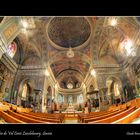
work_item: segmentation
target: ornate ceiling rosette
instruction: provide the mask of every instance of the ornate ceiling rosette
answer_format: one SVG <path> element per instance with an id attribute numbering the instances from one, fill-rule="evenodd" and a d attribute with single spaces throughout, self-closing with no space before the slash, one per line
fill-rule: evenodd
<path id="1" fill-rule="evenodd" d="M 53 17 L 50 21 L 47 27 L 47 35 L 50 42 L 52 46 L 57 47 L 55 48 L 64 49 L 62 50 L 72 47 L 70 48 L 75 48 L 83 46 L 87 46 L 86 45 L 89 41 L 91 33 L 91 27 L 90 22 L 87 17 Z"/>

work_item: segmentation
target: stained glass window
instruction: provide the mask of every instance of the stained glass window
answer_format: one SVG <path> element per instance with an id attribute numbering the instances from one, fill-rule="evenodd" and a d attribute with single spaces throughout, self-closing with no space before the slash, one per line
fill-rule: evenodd
<path id="1" fill-rule="evenodd" d="M 8 47 L 7 52 L 10 57 L 13 58 L 17 50 L 17 46 L 15 42 L 12 42 Z"/>

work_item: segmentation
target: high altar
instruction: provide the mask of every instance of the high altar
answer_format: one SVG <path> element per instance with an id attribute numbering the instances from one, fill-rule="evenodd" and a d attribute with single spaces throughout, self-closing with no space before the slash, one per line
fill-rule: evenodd
<path id="1" fill-rule="evenodd" d="M 76 111 L 73 105 L 71 103 L 67 108 L 66 110 L 67 112 L 71 112 Z"/>

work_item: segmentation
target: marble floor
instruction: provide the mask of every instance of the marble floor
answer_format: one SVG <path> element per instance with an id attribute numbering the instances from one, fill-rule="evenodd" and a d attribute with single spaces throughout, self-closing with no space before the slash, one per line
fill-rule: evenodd
<path id="1" fill-rule="evenodd" d="M 64 124 L 78 124 L 77 118 L 65 118 L 65 120 Z"/>

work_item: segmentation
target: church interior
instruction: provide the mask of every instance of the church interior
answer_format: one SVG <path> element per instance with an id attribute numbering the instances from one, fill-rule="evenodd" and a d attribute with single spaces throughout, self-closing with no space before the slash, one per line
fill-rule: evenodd
<path id="1" fill-rule="evenodd" d="M 40 123 L 47 124 L 130 124 L 136 124 L 140 123 L 140 17 L 130 16 L 132 17 L 114 16 L 4 16 L 0 18 L 0 124 L 18 123 L 21 124 Z"/>

